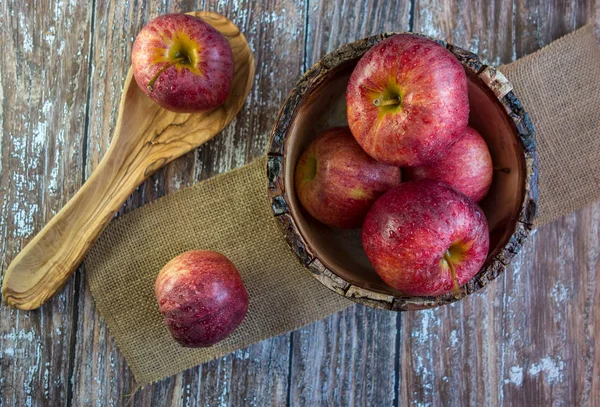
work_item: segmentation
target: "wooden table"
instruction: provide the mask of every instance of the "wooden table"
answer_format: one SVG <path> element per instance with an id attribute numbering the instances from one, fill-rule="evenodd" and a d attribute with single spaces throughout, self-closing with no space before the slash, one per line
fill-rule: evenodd
<path id="1" fill-rule="evenodd" d="M 0 263 L 3 271 L 17 253 L 68 200 L 92 172 L 107 149 L 116 119 L 119 99 L 135 35 L 150 18 L 167 12 L 206 9 L 222 13 L 238 24 L 248 38 L 258 63 L 255 85 L 241 114 L 220 136 L 157 173 L 131 196 L 121 212 L 126 212 L 173 191 L 248 162 L 266 151 L 267 133 L 283 100 L 303 71 L 340 44 L 383 31 L 416 31 L 442 38 L 480 54 L 489 64 L 503 64 L 525 55 L 590 21 L 599 0 L 556 0 L 551 3 L 543 0 L 418 0 L 395 2 L 376 0 L 224 0 L 220 1 L 156 0 L 147 1 L 3 0 L 1 6 L 0 118 L 3 127 L 0 142 Z M 406 405 L 547 406 L 600 405 L 600 206 L 599 202 L 537 230 L 507 272 L 483 291 L 457 304 L 429 311 L 399 314 L 357 306 L 294 332 L 276 337 L 144 388 L 133 395 L 132 405 L 256 405 L 367 405 L 371 406 Z M 52 301 L 34 313 L 0 307 L 0 406 L 47 405 L 124 405 L 136 387 L 132 375 L 96 310 L 81 269 Z"/>

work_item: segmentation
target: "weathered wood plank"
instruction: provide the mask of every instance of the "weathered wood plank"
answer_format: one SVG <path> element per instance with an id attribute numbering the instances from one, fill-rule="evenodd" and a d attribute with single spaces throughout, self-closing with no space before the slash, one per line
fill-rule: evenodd
<path id="1" fill-rule="evenodd" d="M 145 22 L 152 17 L 169 11 L 166 6 L 157 1 L 138 4 L 130 1 L 118 2 L 97 0 L 93 5 L 94 9 L 93 33 L 89 103 L 90 107 L 88 115 L 89 124 L 86 149 L 85 174 L 87 178 L 97 165 L 108 148 L 116 122 L 122 88 L 131 59 L 131 49 L 134 38 Z M 73 390 L 71 403 L 84 405 L 113 403 L 120 404 L 126 402 L 135 389 L 133 377 L 96 309 L 91 296 L 82 277 L 79 287 L 80 293 L 78 306 L 79 314 L 74 353 L 74 368 L 72 373 Z M 123 212 L 142 204 L 146 195 L 152 196 L 162 194 L 162 184 L 152 182 L 165 173 L 164 168 L 138 189 L 123 207 Z M 153 392 L 147 391 L 134 401 L 145 400 Z M 153 195 L 153 189 L 158 190 Z"/>
<path id="2" fill-rule="evenodd" d="M 233 20 L 244 32 L 255 54 L 257 71 L 254 87 L 243 110 L 224 132 L 196 151 L 176 161 L 157 173 L 134 193 L 121 212 L 126 212 L 176 189 L 243 164 L 264 153 L 267 141 L 267 133 L 280 106 L 301 71 L 304 34 L 304 5 L 289 1 L 252 2 L 248 1 L 208 2 L 201 4 L 151 1 L 140 4 L 132 2 L 119 3 L 97 0 L 95 11 L 95 33 L 93 49 L 94 75 L 92 81 L 88 162 L 88 175 L 106 150 L 116 121 L 120 91 L 130 60 L 131 45 L 135 36 L 144 23 L 158 14 L 197 9 L 216 11 Z M 220 360 L 190 370 L 138 391 L 132 399 L 134 405 L 218 404 L 222 402 L 282 405 L 287 395 L 289 335 L 284 335 L 235 353 Z M 75 367 L 73 402 L 80 400 L 89 403 L 123 402 L 136 388 L 132 376 L 94 307 L 90 294 L 82 284 L 81 308 L 75 359 L 83 361 Z"/>
<path id="3" fill-rule="evenodd" d="M 355 305 L 324 320 L 319 321 L 292 333 L 292 351 L 290 401 L 293 406 L 302 406 L 314 405 L 325 406 L 389 406 L 394 404 L 399 377 L 396 368 L 396 355 L 399 338 L 399 316 L 393 312 L 373 309 L 360 305 Z"/>
<path id="4" fill-rule="evenodd" d="M 310 1 L 307 24 L 306 59 L 305 70 L 317 62 L 320 58 L 344 44 L 366 37 L 380 33 L 394 31 L 398 32 L 410 30 L 411 2 L 407 1 L 399 2 L 390 2 L 374 0 L 362 0 L 358 1 L 344 0 L 336 1 Z"/>
<path id="5" fill-rule="evenodd" d="M 597 289 L 597 271 L 600 266 L 596 249 L 581 253 L 582 240 L 593 242 L 598 240 L 598 209 L 600 205 L 596 204 L 591 208 L 578 211 L 539 229 L 533 240 L 533 251 L 526 256 L 531 260 L 531 266 L 520 270 L 518 274 L 506 277 L 505 296 L 514 300 L 509 306 L 517 321 L 505 317 L 504 324 L 507 328 L 505 332 L 515 339 L 515 345 L 504 344 L 501 349 L 506 360 L 504 374 L 512 386 L 505 388 L 504 399 L 508 405 L 593 405 L 591 390 L 600 385 L 599 379 L 590 369 L 594 362 L 594 352 L 600 344 L 600 340 L 591 341 L 583 335 L 583 330 L 575 330 L 575 326 L 592 326 L 592 335 L 598 336 L 600 329 L 594 322 L 589 305 L 595 303 L 600 293 Z M 516 2 L 515 23 L 515 56 L 519 58 L 536 50 L 565 34 L 583 25 L 591 19 L 591 6 L 589 2 L 563 1 L 552 3 L 537 1 Z M 521 387 L 511 377 L 518 379 L 522 370 L 523 379 Z M 596 229 L 588 227 L 590 221 L 595 223 Z"/>
<path id="6" fill-rule="evenodd" d="M 597 203 L 576 213 L 577 223 L 574 228 L 573 243 L 576 262 L 582 265 L 574 270 L 573 292 L 570 299 L 575 306 L 568 310 L 569 319 L 568 332 L 569 340 L 574 342 L 573 357 L 571 361 L 574 374 L 574 400 L 576 405 L 600 405 L 600 340 L 600 203 Z M 556 295 L 559 303 L 564 297 Z"/>
<path id="7" fill-rule="evenodd" d="M 48 1 L 27 2 L 8 0 L 1 2 L 0 37 L 4 57 L 0 63 L 0 248 L 2 274 L 14 257 L 81 185 L 87 86 L 91 12 L 84 2 Z M 1 305 L 0 310 L 0 405 L 59 405 L 66 399 L 69 391 L 69 361 L 71 357 L 71 342 L 74 334 L 73 321 L 76 284 L 72 280 L 53 300 L 35 312 L 24 312 Z"/>
<path id="8" fill-rule="evenodd" d="M 416 0 L 415 5 L 414 30 L 418 32 L 438 38 L 444 39 L 449 42 L 478 54 L 484 63 L 488 63 L 496 66 L 514 60 L 514 27 L 512 1 L 502 0 L 485 1 L 471 0 L 456 0 L 424 1 Z"/>
<path id="9" fill-rule="evenodd" d="M 598 336 L 598 310 L 594 306 L 599 296 L 597 274 L 599 266 L 597 249 L 590 249 L 590 244 L 598 240 L 597 212 L 600 204 L 596 204 L 540 229 L 531 238 L 503 276 L 480 293 L 446 308 L 402 315 L 404 333 L 402 348 L 404 367 L 402 371 L 401 405 L 445 404 L 484 405 L 594 405 L 597 401 L 598 377 L 592 374 L 599 358 L 594 354 L 600 343 L 594 336 Z M 419 1 L 415 9 L 415 30 L 442 37 L 481 54 L 489 63 L 498 64 L 534 51 L 557 37 L 584 24 L 589 17 L 590 6 L 577 3 L 517 2 L 513 17 L 512 2 Z M 580 282 L 585 280 L 585 290 Z"/>
<path id="10" fill-rule="evenodd" d="M 554 40 L 592 21 L 594 12 L 594 0 L 556 0 L 551 2 L 540 0 L 517 0 L 515 14 L 515 58 L 519 58 L 532 52 L 548 44 Z"/>
<path id="11" fill-rule="evenodd" d="M 340 313 L 292 333 L 292 348 L 290 400 L 292 405 L 392 405 L 397 397 L 396 391 L 399 377 L 396 372 L 399 319 L 395 313 L 372 309 L 358 305 Z M 348 42 L 386 31 L 410 31 L 410 2 L 395 3 L 366 0 L 365 1 L 309 2 L 305 63 L 305 69 L 311 66 L 327 53 Z"/>
<path id="12" fill-rule="evenodd" d="M 592 366 L 600 360 L 594 353 L 600 344 L 600 340 L 590 340 L 590 334 L 598 336 L 599 328 L 595 325 L 590 304 L 595 304 L 600 293 L 597 289 L 597 271 L 599 266 L 597 248 L 581 253 L 583 241 L 593 242 L 598 240 L 598 213 L 599 204 L 592 207 L 579 211 L 540 229 L 534 238 L 533 252 L 526 255 L 532 262 L 530 267 L 523 269 L 512 279 L 507 276 L 505 287 L 505 297 L 514 299 L 510 306 L 518 320 L 505 319 L 506 332 L 517 341 L 514 347 L 502 346 L 501 350 L 506 360 L 504 374 L 513 386 L 507 388 L 504 394 L 507 404 L 518 405 L 522 403 L 544 405 L 595 405 L 598 401 L 598 394 L 594 403 L 592 390 L 600 385 L 599 379 L 591 371 Z M 515 23 L 515 54 L 517 58 L 534 51 L 591 20 L 592 5 L 588 2 L 562 1 L 555 4 L 544 2 L 524 2 L 516 2 Z M 579 325 L 591 329 L 584 337 L 582 329 L 572 329 Z M 527 310 L 524 317 L 517 310 Z M 518 381 L 523 378 L 521 387 Z"/>
<path id="13" fill-rule="evenodd" d="M 199 380 L 190 383 L 192 387 L 197 386 L 195 404 L 213 406 L 280 406 L 285 404 L 288 386 L 289 346 L 289 334 L 264 341 L 215 361 L 202 365 L 197 369 Z"/>

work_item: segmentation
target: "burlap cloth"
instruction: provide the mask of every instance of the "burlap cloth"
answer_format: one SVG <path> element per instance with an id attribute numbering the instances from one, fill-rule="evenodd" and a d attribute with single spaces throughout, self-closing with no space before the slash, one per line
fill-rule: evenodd
<path id="1" fill-rule="evenodd" d="M 265 159 L 261 158 L 246 166 L 208 180 L 147 205 L 112 222 L 85 259 L 85 273 L 97 306 L 117 344 L 128 363 L 139 385 L 147 384 L 270 337 L 290 331 L 344 309 L 352 303 L 325 288 L 305 271 L 287 246 L 273 218 L 266 195 Z M 538 225 L 548 222 L 598 199 L 600 193 L 600 46 L 596 45 L 590 25 L 556 41 L 538 52 L 499 69 L 509 78 L 536 126 L 540 161 L 540 201 Z M 209 249 L 222 252 L 237 265 L 249 292 L 250 302 L 248 315 L 241 326 L 226 340 L 210 348 L 188 349 L 178 346 L 171 338 L 158 310 L 153 291 L 155 277 L 164 264 L 178 254 L 191 249 Z"/>

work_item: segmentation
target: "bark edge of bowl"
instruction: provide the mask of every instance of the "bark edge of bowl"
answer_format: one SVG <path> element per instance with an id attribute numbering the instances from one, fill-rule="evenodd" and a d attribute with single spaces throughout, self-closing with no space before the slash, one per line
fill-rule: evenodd
<path id="1" fill-rule="evenodd" d="M 535 131 L 532 122 L 514 92 L 511 83 L 496 68 L 482 63 L 477 55 L 446 42 L 431 38 L 451 51 L 466 69 L 468 75 L 478 77 L 503 107 L 522 145 L 524 157 L 524 191 L 518 214 L 518 219 L 514 219 L 514 231 L 498 253 L 485 264 L 475 277 L 462 287 L 461 294 L 458 298 L 451 293 L 436 297 L 407 296 L 394 292 L 384 292 L 363 287 L 346 280 L 324 265 L 308 244 L 299 229 L 290 208 L 285 183 L 286 154 L 284 149 L 288 131 L 305 96 L 313 88 L 323 83 L 328 77 L 328 73 L 349 61 L 358 59 L 373 46 L 385 39 L 400 33 L 392 32 L 368 37 L 342 46 L 322 58 L 303 75 L 282 106 L 270 134 L 267 163 L 268 196 L 272 211 L 287 243 L 302 265 L 320 282 L 334 292 L 354 301 L 371 307 L 397 311 L 427 309 L 455 302 L 481 289 L 500 275 L 518 252 L 531 231 L 537 211 L 538 193 L 538 173 Z"/>

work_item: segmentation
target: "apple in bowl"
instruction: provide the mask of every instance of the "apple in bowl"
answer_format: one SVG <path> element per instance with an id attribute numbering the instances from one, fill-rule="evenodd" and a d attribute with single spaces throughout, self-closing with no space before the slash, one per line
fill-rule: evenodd
<path id="1" fill-rule="evenodd" d="M 476 202 L 481 201 L 489 191 L 492 181 L 494 171 L 491 156 L 487 144 L 481 135 L 473 128 L 467 127 L 459 140 L 445 152 L 441 159 L 429 165 L 418 167 L 406 168 L 404 172 L 407 180 L 432 179 L 444 181 L 458 191 L 463 193 Z"/>
<path id="2" fill-rule="evenodd" d="M 132 66 L 135 79 L 141 90 L 162 107 L 174 112 L 191 113 L 214 109 L 225 102 L 231 90 L 234 72 L 234 62 L 231 48 L 226 38 L 218 31 L 198 17 L 185 14 L 168 14 L 157 17 L 144 26 L 136 38 L 132 49 Z"/>
<path id="3" fill-rule="evenodd" d="M 432 40 L 413 34 L 399 34 L 384 40 L 367 51 L 357 64 L 349 80 L 346 92 L 348 125 L 359 144 L 369 155 L 379 161 L 401 167 L 420 166 L 437 160 L 451 146 L 457 141 L 467 125 L 469 117 L 469 106 L 466 74 L 460 62 L 444 47 Z"/>
<path id="4" fill-rule="evenodd" d="M 324 224 L 344 229 L 359 228 L 367 212 L 376 199 L 391 188 L 399 184 L 401 180 L 401 172 L 400 168 L 378 162 L 365 153 L 358 144 L 347 127 L 338 127 L 324 131 L 304 150 L 297 163 L 295 175 L 295 189 L 300 202 L 310 215 Z"/>
<path id="5" fill-rule="evenodd" d="M 408 181 L 389 191 L 375 202 L 367 215 L 362 228 L 362 239 L 364 250 L 375 270 L 385 283 L 404 294 L 418 296 L 437 296 L 453 291 L 458 292 L 458 287 L 467 283 L 482 267 L 487 257 L 489 246 L 489 234 L 487 220 L 482 210 L 467 196 L 455 190 L 444 182 L 432 180 Z"/>

